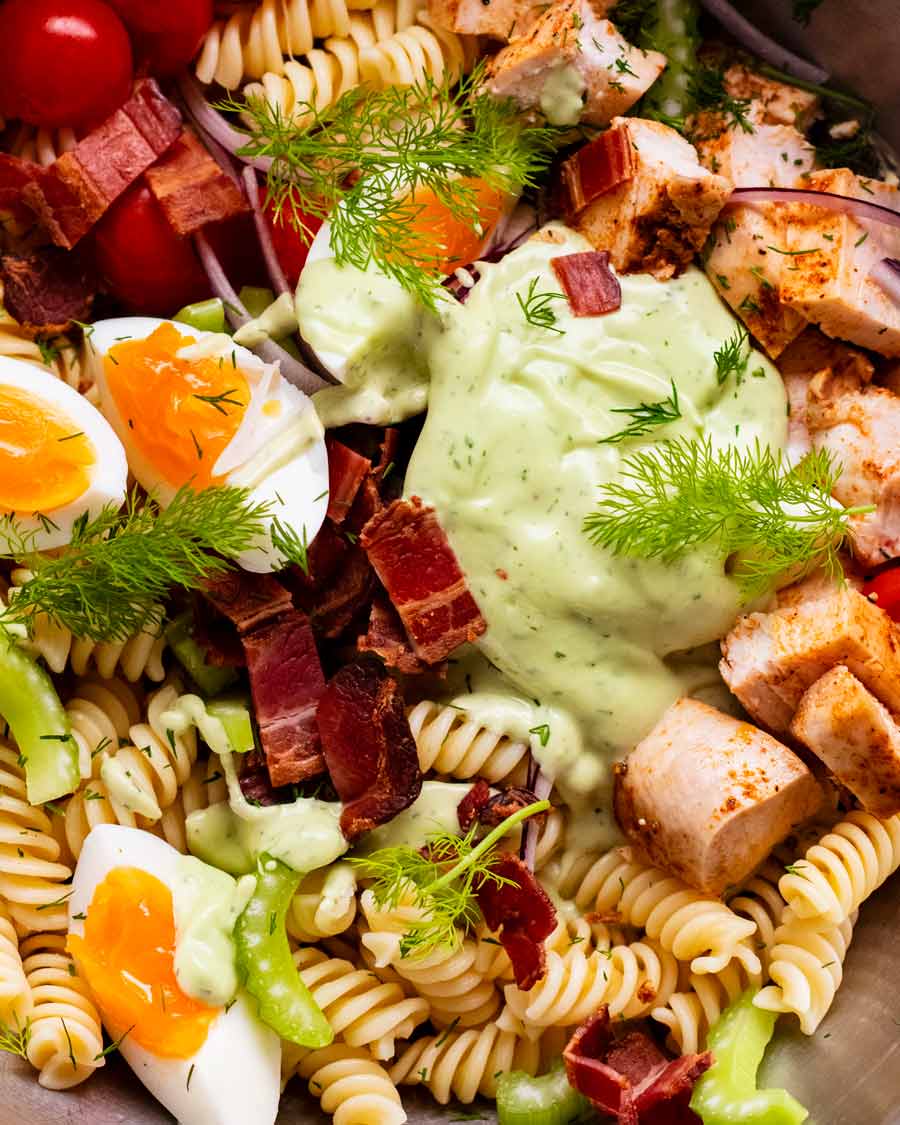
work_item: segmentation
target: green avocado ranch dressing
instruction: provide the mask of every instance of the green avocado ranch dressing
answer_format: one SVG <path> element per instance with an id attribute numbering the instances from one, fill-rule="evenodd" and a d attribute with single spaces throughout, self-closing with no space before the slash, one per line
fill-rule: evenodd
<path id="1" fill-rule="evenodd" d="M 623 275 L 621 309 L 605 316 L 574 318 L 563 298 L 550 302 L 562 335 L 527 322 L 516 298 L 537 278 L 535 294 L 560 292 L 550 259 L 592 247 L 579 235 L 555 224 L 494 265 L 480 266 L 482 276 L 464 305 L 443 312 L 444 329 L 428 348 L 431 379 L 427 417 L 407 474 L 406 492 L 434 505 L 489 627 L 477 647 L 533 707 L 537 734 L 524 726 L 533 714 L 513 708 L 517 735 L 529 730 L 532 750 L 569 800 L 586 810 L 608 809 L 612 763 L 644 736 L 675 698 L 717 679 L 709 653 L 692 659 L 689 651 L 714 641 L 727 630 L 743 607 L 738 589 L 714 551 L 695 550 L 675 564 L 612 555 L 589 542 L 581 522 L 596 506 L 598 485 L 618 479 L 625 456 L 664 438 L 709 436 L 715 446 L 785 445 L 786 400 L 779 372 L 761 355 L 752 352 L 744 378 L 718 385 L 714 353 L 734 332 L 737 324 L 698 268 L 663 283 L 648 275 Z M 637 440 L 601 445 L 629 421 L 612 410 L 668 398 L 674 380 L 683 417 Z M 496 685 L 474 682 L 474 690 L 489 697 L 471 701 L 484 722 L 502 721 L 511 708 L 496 699 Z M 553 711 L 563 714 L 564 738 L 554 735 Z"/>

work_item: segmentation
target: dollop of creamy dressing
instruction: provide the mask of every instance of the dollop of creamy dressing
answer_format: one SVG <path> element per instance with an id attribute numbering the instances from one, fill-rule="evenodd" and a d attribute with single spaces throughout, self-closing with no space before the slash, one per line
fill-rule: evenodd
<path id="1" fill-rule="evenodd" d="M 584 105 L 585 81 L 579 70 L 570 64 L 564 63 L 550 69 L 542 87 L 539 101 L 540 109 L 549 124 L 558 126 L 575 125 L 580 119 Z"/>
<path id="2" fill-rule="evenodd" d="M 423 845 L 430 834 L 443 831 L 457 833 L 460 829 L 457 812 L 459 803 L 471 788 L 471 782 L 446 782 L 425 780 L 418 798 L 389 822 L 374 829 L 365 835 L 360 842 L 359 851 L 370 852 L 383 848 L 400 846 L 417 849 Z"/>
<path id="3" fill-rule="evenodd" d="M 714 549 L 696 549 L 675 564 L 614 555 L 593 545 L 581 529 L 584 517 L 596 507 L 598 485 L 619 479 L 625 456 L 667 438 L 708 436 L 716 447 L 766 445 L 779 450 L 786 440 L 786 399 L 779 374 L 763 355 L 752 352 L 744 378 L 718 385 L 714 353 L 735 332 L 736 322 L 697 268 L 662 284 L 649 275 L 623 275 L 621 309 L 605 316 L 574 318 L 565 299 L 551 302 L 560 334 L 527 323 L 517 300 L 535 279 L 537 294 L 560 292 L 550 261 L 556 256 L 592 249 L 581 236 L 555 223 L 496 265 L 486 265 L 466 304 L 444 314 L 444 331 L 431 342 L 429 410 L 407 474 L 406 492 L 434 505 L 489 626 L 478 647 L 523 698 L 503 704 L 495 698 L 455 701 L 501 729 L 529 732 L 535 756 L 571 800 L 580 794 L 582 808 L 607 807 L 612 763 L 643 737 L 673 700 L 716 677 L 707 659 L 693 659 L 689 652 L 723 635 L 744 607 L 738 588 Z M 600 444 L 629 421 L 613 410 L 666 399 L 675 381 L 683 417 L 635 442 Z M 532 731 L 546 724 L 551 730 L 545 739 Z"/>

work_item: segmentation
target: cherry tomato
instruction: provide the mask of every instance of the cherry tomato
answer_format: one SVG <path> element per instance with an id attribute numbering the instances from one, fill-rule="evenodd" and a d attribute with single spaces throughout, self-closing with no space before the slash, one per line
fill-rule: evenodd
<path id="1" fill-rule="evenodd" d="M 900 565 L 883 571 L 863 586 L 863 593 L 882 609 L 894 620 L 900 622 Z"/>
<path id="2" fill-rule="evenodd" d="M 132 35 L 137 56 L 154 74 L 173 74 L 192 59 L 213 19 L 213 0 L 106 0 L 118 13 Z"/>
<path id="3" fill-rule="evenodd" d="M 310 246 L 303 234 L 295 224 L 288 211 L 284 210 L 277 219 L 273 206 L 269 202 L 266 209 L 266 215 L 276 255 L 288 282 L 291 287 L 295 287 L 307 258 Z M 307 229 L 307 237 L 310 241 L 322 224 L 322 220 L 317 217 L 301 214 L 298 219 Z"/>
<path id="4" fill-rule="evenodd" d="M 190 241 L 178 237 L 172 230 L 160 206 L 148 188 L 141 181 L 119 197 L 95 228 L 97 264 L 106 281 L 109 292 L 135 313 L 168 317 L 183 306 L 211 296 L 209 282 Z"/>
<path id="5" fill-rule="evenodd" d="M 100 0 L 7 0 L 0 8 L 0 40 L 4 45 L 2 65 L 0 69 L 0 113 L 40 126 L 91 126 L 100 123 L 129 97 L 133 73 L 131 47 L 125 27 L 115 12 Z"/>

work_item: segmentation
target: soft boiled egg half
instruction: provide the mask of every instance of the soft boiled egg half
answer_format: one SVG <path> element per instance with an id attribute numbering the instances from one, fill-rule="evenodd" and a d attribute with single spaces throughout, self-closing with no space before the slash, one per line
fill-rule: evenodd
<path id="1" fill-rule="evenodd" d="M 101 413 L 77 391 L 48 372 L 23 361 L 0 356 L 0 553 L 21 553 L 20 538 L 25 537 L 25 549 L 51 549 L 70 542 L 74 521 L 85 514 L 92 519 L 109 503 L 118 508 L 125 498 L 127 467 L 123 446 Z"/>
<path id="2" fill-rule="evenodd" d="M 209 908 L 209 896 L 197 887 L 205 881 L 186 877 L 184 864 L 199 864 L 143 830 L 103 824 L 89 834 L 78 861 L 72 886 L 68 945 L 100 1011 L 107 1032 L 142 1083 L 184 1125 L 272 1125 L 279 1111 L 281 1046 L 278 1036 L 258 1019 L 255 1003 L 240 989 L 230 1004 L 207 1004 L 183 991 L 175 968 L 181 918 L 195 919 Z M 222 872 L 207 869 L 212 877 L 231 879 Z M 215 981 L 208 968 L 202 979 Z"/>
<path id="3" fill-rule="evenodd" d="M 328 504 L 328 467 L 323 428 L 309 399 L 280 375 L 277 364 L 267 364 L 226 335 L 199 331 L 176 322 L 138 316 L 95 322 L 91 340 L 102 411 L 123 443 L 133 476 L 165 506 L 185 484 L 197 489 L 227 485 L 248 488 L 250 504 L 267 503 L 266 534 L 238 560 L 244 569 L 261 573 L 281 568 L 285 561 L 271 542 L 274 519 L 303 543 L 311 542 L 323 522 Z"/>

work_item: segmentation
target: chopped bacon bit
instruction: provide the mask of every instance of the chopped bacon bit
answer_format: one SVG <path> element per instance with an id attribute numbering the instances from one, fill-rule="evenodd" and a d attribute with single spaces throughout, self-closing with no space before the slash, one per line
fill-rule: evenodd
<path id="1" fill-rule="evenodd" d="M 523 787 L 509 787 L 491 796 L 479 813 L 478 820 L 484 827 L 496 827 L 510 816 L 538 800 L 534 793 Z M 537 828 L 546 819 L 545 814 L 539 814 L 530 818 Z"/>
<path id="2" fill-rule="evenodd" d="M 4 217 L 9 216 L 18 226 L 26 228 L 34 224 L 34 214 L 25 203 L 23 193 L 26 186 L 37 181 L 44 170 L 37 164 L 6 153 L 0 153 L 0 212 Z"/>
<path id="3" fill-rule="evenodd" d="M 422 777 L 415 743 L 406 717 L 402 693 L 397 682 L 376 661 L 364 660 L 342 667 L 330 681 L 318 705 L 317 719 L 322 748 L 331 779 L 344 805 L 340 822 L 343 833 L 350 840 L 390 820 L 414 801 L 421 791 Z"/>
<path id="4" fill-rule="evenodd" d="M 540 883 L 520 858 L 510 853 L 502 853 L 491 867 L 493 873 L 508 881 L 499 886 L 491 879 L 483 880 L 477 892 L 479 905 L 488 928 L 499 933 L 499 938 L 512 963 L 517 987 L 527 991 L 544 976 L 546 969 L 546 954 L 544 942 L 556 926 L 557 921 L 555 908 Z"/>
<path id="5" fill-rule="evenodd" d="M 256 750 L 244 755 L 238 779 L 241 790 L 245 798 L 252 804 L 263 806 L 271 806 L 280 802 L 281 796 L 272 786 L 265 755 Z"/>
<path id="6" fill-rule="evenodd" d="M 614 189 L 634 177 L 636 164 L 632 144 L 626 130 L 620 127 L 606 131 L 581 148 L 562 164 L 562 181 L 568 193 L 568 212 L 576 213 L 600 196 Z"/>
<path id="7" fill-rule="evenodd" d="M 169 148 L 181 132 L 181 114 L 163 95 L 154 79 L 144 78 L 137 81 L 131 98 L 100 125 L 46 169 L 40 169 L 34 180 L 23 188 L 23 197 L 42 222 L 54 243 L 68 249 L 75 245 L 102 216 L 114 201 Z"/>
<path id="8" fill-rule="evenodd" d="M 348 545 L 348 551 L 340 568 L 334 576 L 314 598 L 310 615 L 316 635 L 327 638 L 338 638 L 370 604 L 376 580 L 365 552 L 357 545 Z"/>
<path id="9" fill-rule="evenodd" d="M 249 205 L 237 184 L 226 174 L 200 141 L 191 131 L 184 130 L 181 135 L 163 156 L 146 173 L 147 184 L 160 205 L 172 229 L 180 236 L 185 237 L 194 233 L 210 223 L 227 220 L 250 210 Z"/>
<path id="10" fill-rule="evenodd" d="M 211 604 L 234 624 L 242 636 L 293 608 L 290 594 L 272 575 L 264 574 L 250 575 L 240 570 L 233 570 L 216 579 L 208 582 L 203 594 Z"/>
<path id="11" fill-rule="evenodd" d="M 503 568 L 497 568 L 495 571 L 497 577 L 504 581 L 507 581 L 509 576 L 507 571 Z"/>
<path id="12" fill-rule="evenodd" d="M 607 314 L 621 307 L 621 289 L 618 279 L 609 267 L 609 253 L 605 251 L 585 251 L 562 256 L 551 259 L 551 265 L 565 292 L 574 315 L 578 317 Z"/>
<path id="13" fill-rule="evenodd" d="M 327 515 L 335 524 L 341 524 L 349 512 L 363 481 L 372 470 L 371 462 L 348 447 L 329 436 L 326 440 L 329 472 L 329 499 Z"/>
<path id="14" fill-rule="evenodd" d="M 78 255 L 49 247 L 38 252 L 20 256 L 3 256 L 2 261 L 3 298 L 7 310 L 26 328 L 37 328 L 50 333 L 62 333 L 76 320 L 85 321 L 89 318 L 97 285 L 95 276 Z"/>
<path id="15" fill-rule="evenodd" d="M 700 1121 L 687 1106 L 694 1083 L 713 1063 L 710 1051 L 669 1060 L 644 1032 L 632 1031 L 616 1042 L 613 1038 L 607 1004 L 603 1005 L 597 1013 L 578 1028 L 569 1041 L 563 1054 L 569 1083 L 586 1097 L 603 1113 L 616 1117 L 618 1125 L 674 1125 Z"/>
<path id="16" fill-rule="evenodd" d="M 425 666 L 412 650 L 398 613 L 381 589 L 372 600 L 367 634 L 358 638 L 358 651 L 373 653 L 380 657 L 388 667 L 396 668 L 404 674 L 413 675 L 424 672 Z"/>
<path id="17" fill-rule="evenodd" d="M 363 529 L 360 541 L 398 613 L 417 656 L 430 665 L 442 661 L 461 644 L 472 641 L 486 630 L 486 624 L 467 586 L 464 574 L 433 509 L 424 505 L 417 496 L 410 501 L 398 499 L 381 511 L 375 513 Z"/>
<path id="18" fill-rule="evenodd" d="M 458 804 L 457 809 L 458 822 L 461 830 L 466 833 L 480 818 L 481 813 L 491 798 L 490 788 L 485 780 L 479 778 Z"/>

